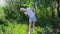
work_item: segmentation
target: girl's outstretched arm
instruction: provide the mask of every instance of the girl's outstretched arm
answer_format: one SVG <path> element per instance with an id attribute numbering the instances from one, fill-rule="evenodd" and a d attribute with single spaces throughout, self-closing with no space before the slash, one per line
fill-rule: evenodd
<path id="1" fill-rule="evenodd" d="M 28 17 L 30 16 L 26 13 L 28 12 L 24 12 L 24 14 Z"/>

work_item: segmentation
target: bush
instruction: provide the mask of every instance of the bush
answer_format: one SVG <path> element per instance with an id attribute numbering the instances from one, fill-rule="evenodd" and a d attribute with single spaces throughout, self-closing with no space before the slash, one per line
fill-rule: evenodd
<path id="1" fill-rule="evenodd" d="M 11 23 L 11 22 L 8 21 L 7 26 L 1 25 L 0 26 L 0 33 L 3 34 L 1 33 L 10 34 L 27 34 L 28 30 L 28 25 L 24 24 L 19 24 L 16 22 Z M 46 28 L 38 26 L 39 27 L 35 27 L 35 32 L 32 34 L 42 34 L 45 30 L 47 33 L 48 33 L 49 30 L 50 33 L 51 30 L 49 29 L 51 29 L 50 26 L 46 26 Z M 47 30 L 48 30 L 47 32 L 46 29 Z"/>

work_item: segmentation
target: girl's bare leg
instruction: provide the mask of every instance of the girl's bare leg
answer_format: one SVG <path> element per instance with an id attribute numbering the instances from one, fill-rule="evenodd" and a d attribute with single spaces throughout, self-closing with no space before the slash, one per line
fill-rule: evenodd
<path id="1" fill-rule="evenodd" d="M 35 23 L 35 22 L 33 22 L 33 31 L 34 33 Z"/>
<path id="2" fill-rule="evenodd" d="M 29 29 L 28 34 L 32 33 L 30 32 L 31 30 L 31 23 L 29 23 Z"/>

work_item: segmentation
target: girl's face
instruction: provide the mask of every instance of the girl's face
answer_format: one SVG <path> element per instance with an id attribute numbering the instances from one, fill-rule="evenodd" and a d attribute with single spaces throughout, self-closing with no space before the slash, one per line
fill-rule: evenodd
<path id="1" fill-rule="evenodd" d="M 25 12 L 27 10 L 25 8 L 21 8 L 20 11 Z"/>

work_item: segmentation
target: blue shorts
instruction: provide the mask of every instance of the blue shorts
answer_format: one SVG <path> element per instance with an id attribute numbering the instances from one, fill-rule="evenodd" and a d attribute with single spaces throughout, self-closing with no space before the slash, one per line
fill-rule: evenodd
<path id="1" fill-rule="evenodd" d="M 30 23 L 33 22 L 35 23 L 37 21 L 35 16 L 31 16 L 33 17 L 29 17 L 29 21 Z"/>

